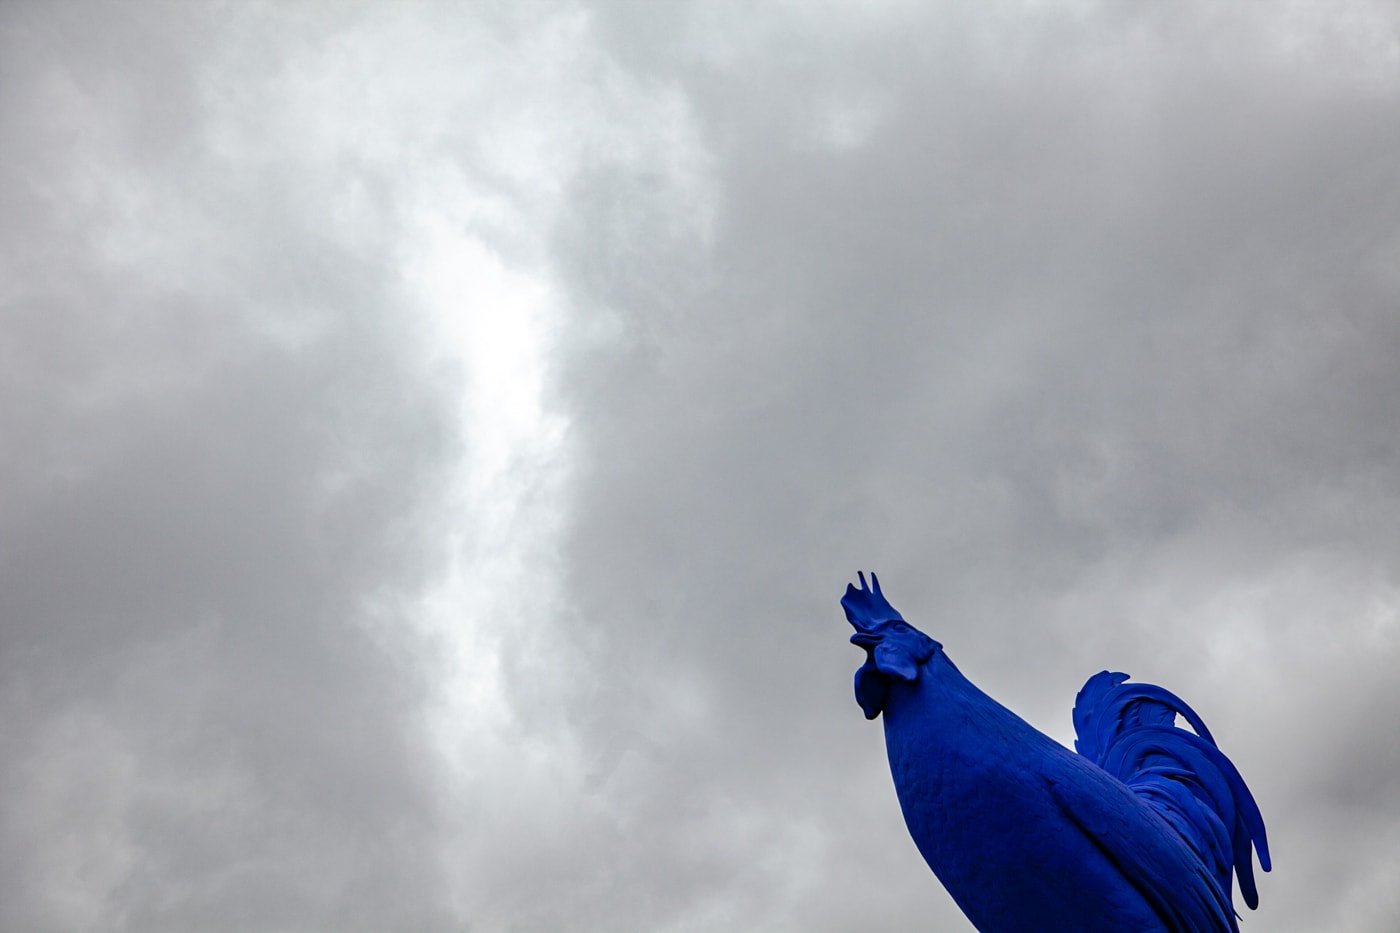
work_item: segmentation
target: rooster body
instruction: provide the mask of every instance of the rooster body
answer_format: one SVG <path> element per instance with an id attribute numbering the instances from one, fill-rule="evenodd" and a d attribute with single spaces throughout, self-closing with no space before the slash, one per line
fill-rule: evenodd
<path id="1" fill-rule="evenodd" d="M 966 680 L 935 640 L 909 625 L 862 576 L 860 591 L 850 586 L 842 603 L 857 632 L 850 640 L 867 651 L 867 662 L 856 674 L 856 697 L 868 719 L 882 715 L 890 767 L 906 823 L 920 853 L 966 915 L 981 933 L 1238 933 L 1230 894 L 1235 870 L 1248 906 L 1256 907 L 1250 848 L 1257 848 L 1262 868 L 1270 867 L 1263 825 L 1251 794 L 1194 712 L 1169 692 L 1147 684 L 1124 684 L 1127 675 L 1105 672 L 1090 679 L 1076 701 L 1077 754 L 1042 734 Z M 1173 725 L 1178 712 L 1197 730 L 1194 734 Z"/>

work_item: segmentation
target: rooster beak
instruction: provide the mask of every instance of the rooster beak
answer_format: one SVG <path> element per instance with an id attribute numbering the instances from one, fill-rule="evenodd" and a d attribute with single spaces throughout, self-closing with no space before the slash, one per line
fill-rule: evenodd
<path id="1" fill-rule="evenodd" d="M 850 642 L 865 649 L 870 650 L 882 642 L 882 636 L 874 633 L 866 632 L 858 632 L 850 637 Z"/>

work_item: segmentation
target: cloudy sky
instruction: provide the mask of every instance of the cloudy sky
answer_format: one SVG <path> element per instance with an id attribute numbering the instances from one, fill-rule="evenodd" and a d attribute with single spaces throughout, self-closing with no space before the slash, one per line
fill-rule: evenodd
<path id="1" fill-rule="evenodd" d="M 861 661 L 836 601 L 857 569 L 878 569 L 890 598 L 987 691 L 1065 743 L 1076 689 L 1104 667 L 1169 687 L 1195 705 L 1252 785 L 1276 856 L 1246 931 L 1389 933 L 1400 927 L 1400 82 L 1400 8 L 1387 0 L 1100 2 L 189 2 L 3 2 L 0 29 L 0 927 L 7 931 L 970 931 L 906 837 L 879 732 L 854 705 L 850 676 Z"/>

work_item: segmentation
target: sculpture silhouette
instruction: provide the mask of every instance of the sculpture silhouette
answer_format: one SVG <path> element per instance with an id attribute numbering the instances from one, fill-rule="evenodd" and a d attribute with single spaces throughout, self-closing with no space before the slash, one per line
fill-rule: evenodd
<path id="1" fill-rule="evenodd" d="M 1104 671 L 1091 677 L 1078 695 L 1073 715 L 1078 755 L 1047 737 L 977 688 L 959 672 L 936 641 L 909 625 L 884 597 L 874 573 L 872 590 L 860 573 L 861 589 L 849 584 L 841 605 L 868 657 L 855 676 L 855 696 L 868 720 L 882 714 L 889 762 L 906 824 L 920 853 L 975 927 L 983 933 L 1239 933 L 1231 898 L 1233 871 L 1249 908 L 1258 906 L 1250 849 L 1254 848 L 1265 872 L 1270 868 L 1265 829 L 1256 803 L 1233 764 L 1219 750 L 1204 723 L 1182 700 L 1158 686 L 1125 683 L 1129 675 Z M 1174 726 L 1177 714 L 1196 732 Z"/>

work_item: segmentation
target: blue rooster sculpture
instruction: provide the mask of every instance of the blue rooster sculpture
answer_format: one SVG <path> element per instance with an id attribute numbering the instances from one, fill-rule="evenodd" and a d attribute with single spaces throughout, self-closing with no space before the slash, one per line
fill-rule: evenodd
<path id="1" fill-rule="evenodd" d="M 976 929 L 990 933 L 1239 933 L 1231 897 L 1233 873 L 1248 907 L 1258 906 L 1250 849 L 1266 872 L 1271 867 L 1260 810 L 1235 767 L 1218 749 L 1203 721 L 1182 700 L 1158 686 L 1125 683 L 1127 674 L 1104 672 L 1092 676 L 1078 695 L 1073 714 L 1077 754 L 1044 735 L 970 683 L 946 656 L 940 643 L 909 625 L 884 597 L 876 576 L 848 586 L 841 604 L 868 658 L 855 675 L 855 696 L 868 720 L 882 715 L 889 763 L 906 824 L 920 853 Z M 1196 731 L 1175 726 L 1178 714 Z"/>

